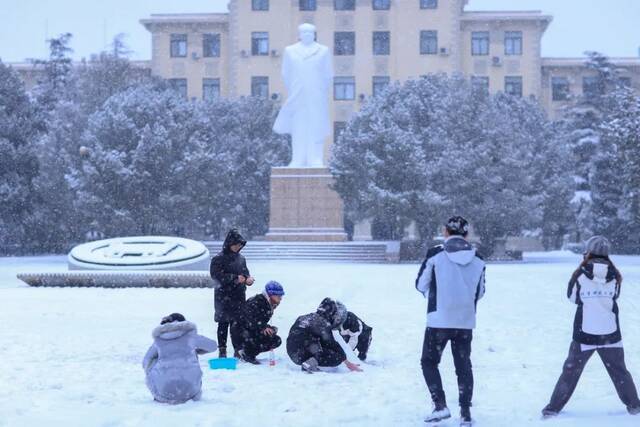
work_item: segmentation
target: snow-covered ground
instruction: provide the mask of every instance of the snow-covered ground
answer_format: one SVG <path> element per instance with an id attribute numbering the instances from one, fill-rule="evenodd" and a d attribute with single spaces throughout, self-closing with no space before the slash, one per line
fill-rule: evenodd
<path id="1" fill-rule="evenodd" d="M 372 349 L 363 373 L 348 373 L 343 367 L 334 372 L 305 375 L 288 360 L 284 348 L 277 349 L 277 367 L 240 365 L 237 371 L 213 371 L 206 369 L 209 356 L 200 357 L 204 373 L 203 401 L 177 406 L 154 404 L 146 388 L 140 362 L 151 341 L 150 334 L 162 316 L 177 311 L 196 322 L 202 334 L 214 337 L 212 290 L 196 289 L 85 289 L 29 288 L 14 277 L 20 271 L 65 271 L 65 257 L 37 257 L 33 258 L 0 258 L 0 426 L 240 426 L 244 427 L 323 426 L 421 426 L 430 407 L 419 364 L 426 309 L 424 300 L 412 287 L 418 265 L 380 265 L 288 263 L 250 263 L 250 267 L 258 282 L 248 294 L 256 293 L 268 279 L 278 279 L 288 292 L 273 321 L 285 336 L 296 316 L 313 311 L 324 295 L 338 298 L 375 328 Z M 539 414 L 552 391 L 570 343 L 574 308 L 564 298 L 567 280 L 579 257 L 563 254 L 528 254 L 526 263 L 492 264 L 487 269 L 487 296 L 481 301 L 473 351 L 476 384 L 473 413 L 478 426 L 640 426 L 640 417 L 628 416 L 596 355 L 590 362 L 572 400 L 558 420 L 540 421 Z M 615 257 L 625 278 L 621 301 L 621 320 L 628 367 L 640 383 L 640 257 Z M 442 371 L 451 409 L 457 409 L 456 380 L 448 349 L 443 358 Z M 444 425 L 458 425 L 456 419 Z"/>

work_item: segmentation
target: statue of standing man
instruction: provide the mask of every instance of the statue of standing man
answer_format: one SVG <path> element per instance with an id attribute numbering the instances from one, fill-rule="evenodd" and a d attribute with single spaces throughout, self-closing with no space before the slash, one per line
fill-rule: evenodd
<path id="1" fill-rule="evenodd" d="M 281 109 L 273 127 L 274 131 L 279 134 L 290 134 L 292 138 L 292 160 L 288 167 L 324 167 L 324 139 L 331 134 L 329 112 L 329 92 L 333 76 L 333 70 L 331 54 L 328 47 L 315 42 L 316 29 L 314 25 L 306 23 L 299 26 L 299 42 L 286 47 L 283 55 L 282 76 L 288 92 L 287 100 Z"/>

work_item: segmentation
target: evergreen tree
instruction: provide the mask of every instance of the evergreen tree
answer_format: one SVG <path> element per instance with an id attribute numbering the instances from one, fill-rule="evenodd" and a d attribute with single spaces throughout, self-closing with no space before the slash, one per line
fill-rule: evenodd
<path id="1" fill-rule="evenodd" d="M 439 227 L 449 214 L 465 214 L 472 220 L 475 232 L 489 251 L 493 251 L 498 239 L 527 231 L 548 233 L 550 227 L 561 231 L 573 185 L 556 156 L 562 156 L 561 150 L 552 146 L 555 141 L 552 129 L 540 107 L 535 102 L 502 94 L 492 96 L 472 89 L 466 80 L 458 76 L 430 75 L 415 81 L 392 85 L 382 96 L 373 98 L 350 122 L 334 147 L 331 169 L 336 179 L 336 189 L 345 201 L 347 214 L 353 221 L 365 218 L 388 219 L 395 239 L 401 237 L 404 226 L 415 220 L 423 239 L 429 239 L 439 232 Z"/>
<path id="2" fill-rule="evenodd" d="M 30 226 L 37 220 L 38 197 L 34 190 L 34 182 L 39 172 L 39 167 L 35 142 L 43 128 L 36 110 L 31 102 L 17 73 L 0 61 L 0 245 L 32 247 L 37 241 Z"/>
<path id="3" fill-rule="evenodd" d="M 614 106 L 601 127 L 603 143 L 601 153 L 597 158 L 594 177 L 594 211 L 595 233 L 609 235 L 618 251 L 637 254 L 640 250 L 640 174 L 640 99 L 630 88 L 620 88 L 610 95 L 610 102 Z"/>

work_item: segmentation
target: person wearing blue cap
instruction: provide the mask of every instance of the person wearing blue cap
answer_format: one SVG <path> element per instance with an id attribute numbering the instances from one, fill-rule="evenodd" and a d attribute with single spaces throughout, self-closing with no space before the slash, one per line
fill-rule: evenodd
<path id="1" fill-rule="evenodd" d="M 239 353 L 241 360 L 253 364 L 261 364 L 256 358 L 260 353 L 270 351 L 280 346 L 282 342 L 281 338 L 277 335 L 278 328 L 268 323 L 273 315 L 274 311 L 280 303 L 285 293 L 281 284 L 275 281 L 271 281 L 266 284 L 263 292 L 247 300 L 240 310 L 239 314 L 231 327 L 232 339 L 240 344 Z"/>

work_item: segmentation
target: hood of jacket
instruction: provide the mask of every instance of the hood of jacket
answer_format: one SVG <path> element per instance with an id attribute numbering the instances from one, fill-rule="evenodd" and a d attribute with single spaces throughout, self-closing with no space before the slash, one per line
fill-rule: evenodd
<path id="1" fill-rule="evenodd" d="M 603 258 L 601 259 L 597 258 L 595 259 L 591 259 L 582 267 L 582 271 L 587 278 L 596 282 L 603 283 L 609 282 L 616 279 L 615 271 L 613 265 L 607 260 Z"/>
<path id="2" fill-rule="evenodd" d="M 237 244 L 241 244 L 241 250 L 245 246 L 247 242 L 239 232 L 238 230 L 232 228 L 227 234 L 224 241 L 223 246 L 223 252 L 227 253 L 231 252 L 231 246 Z"/>
<path id="3" fill-rule="evenodd" d="M 449 260 L 455 264 L 464 265 L 469 265 L 476 255 L 476 249 L 465 239 L 459 236 L 451 236 L 444 242 L 444 251 Z"/>
<path id="4" fill-rule="evenodd" d="M 196 325 L 191 322 L 187 321 L 183 321 L 181 322 L 172 322 L 161 325 L 155 328 L 152 333 L 152 336 L 154 339 L 171 340 L 179 338 L 188 333 L 192 332 L 197 333 Z"/>
<path id="5" fill-rule="evenodd" d="M 331 325 L 332 329 L 337 329 L 346 319 L 348 313 L 346 307 L 340 302 L 327 297 L 321 303 L 317 310 L 317 314 L 321 316 Z"/>

